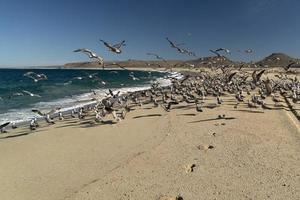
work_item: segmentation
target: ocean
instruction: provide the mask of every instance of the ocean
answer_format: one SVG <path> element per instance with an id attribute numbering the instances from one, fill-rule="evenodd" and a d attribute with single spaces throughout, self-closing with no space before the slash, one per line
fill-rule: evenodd
<path id="1" fill-rule="evenodd" d="M 96 91 L 96 98 L 104 98 L 109 89 L 116 91 L 121 91 L 121 93 L 149 88 L 152 83 L 158 82 L 162 85 L 167 85 L 171 83 L 165 76 L 178 76 L 175 74 L 171 74 L 166 72 L 150 71 L 152 72 L 142 71 L 118 70 L 94 70 L 72 69 L 0 69 L 0 124 L 7 122 L 20 122 L 29 120 L 38 116 L 30 110 L 35 109 L 48 111 L 54 108 L 60 107 L 63 111 L 86 104 L 91 103 L 90 99 L 94 97 L 93 91 Z M 46 80 L 36 81 L 30 77 L 33 73 L 38 74 L 43 74 L 47 76 Z M 28 92 L 33 93 L 33 97 Z"/>

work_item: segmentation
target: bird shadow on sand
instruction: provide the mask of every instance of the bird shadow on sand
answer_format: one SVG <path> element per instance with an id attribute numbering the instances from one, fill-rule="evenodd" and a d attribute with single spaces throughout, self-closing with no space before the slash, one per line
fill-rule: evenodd
<path id="1" fill-rule="evenodd" d="M 182 114 L 177 114 L 177 116 L 196 116 L 196 114 L 192 113 L 186 113 Z"/>
<path id="2" fill-rule="evenodd" d="M 78 126 L 81 128 L 88 128 L 93 127 L 107 125 L 111 125 L 116 124 L 118 123 L 112 120 L 105 120 L 107 121 L 103 121 L 98 123 L 94 121 L 90 121 L 87 123 L 83 123 Z"/>
<path id="3" fill-rule="evenodd" d="M 263 114 L 264 112 L 265 111 L 251 110 L 242 109 L 238 109 L 236 110 L 229 110 L 232 111 L 241 112 L 254 113 L 258 113 Z"/>
<path id="4" fill-rule="evenodd" d="M 3 137 L 0 138 L 0 140 L 4 139 L 8 139 L 13 138 L 20 137 L 28 135 L 32 133 L 35 133 L 33 132 L 28 131 L 25 131 L 21 132 L 17 134 L 10 135 Z"/>
<path id="5" fill-rule="evenodd" d="M 177 109 L 181 109 L 188 110 L 193 107 L 194 107 L 194 104 L 190 105 L 180 106 L 176 106 L 172 107 L 172 110 L 175 109 L 173 110 Z"/>
<path id="6" fill-rule="evenodd" d="M 192 123 L 205 122 L 211 121 L 224 120 L 233 120 L 237 118 L 234 117 L 227 117 L 223 118 L 213 118 L 200 120 L 188 122 L 188 123 Z"/>
<path id="7" fill-rule="evenodd" d="M 146 107 L 148 108 L 142 108 L 145 110 L 149 110 L 153 108 L 150 107 Z"/>
<path id="8" fill-rule="evenodd" d="M 112 125 L 117 123 L 112 120 L 108 120 L 100 122 L 99 123 L 94 121 L 95 120 L 84 120 L 86 121 L 79 122 L 72 124 L 67 124 L 60 126 L 55 127 L 58 128 L 71 127 L 84 128 L 88 128 L 97 126 L 106 125 Z"/>
<path id="9" fill-rule="evenodd" d="M 133 119 L 143 118 L 148 117 L 158 117 L 163 115 L 159 114 L 150 114 L 148 115 L 142 115 L 133 117 Z"/>

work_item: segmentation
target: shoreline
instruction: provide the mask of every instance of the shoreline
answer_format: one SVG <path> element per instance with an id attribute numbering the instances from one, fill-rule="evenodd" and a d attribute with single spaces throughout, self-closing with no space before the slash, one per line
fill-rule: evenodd
<path id="1" fill-rule="evenodd" d="M 74 105 L 70 107 L 63 107 L 60 109 L 63 109 L 62 113 L 63 115 L 70 114 L 73 109 L 77 109 L 81 107 L 86 108 L 95 105 L 104 99 L 109 98 L 104 96 L 100 98 L 94 97 L 89 100 L 85 99 L 79 100 L 78 105 Z M 150 89 L 150 85 L 143 85 L 145 86 L 125 87 L 119 88 L 120 91 L 125 90 L 124 92 L 121 92 L 121 95 L 127 95 L 128 93 L 129 92 L 142 91 Z M 26 119 L 28 120 L 19 120 L 15 121 L 11 120 L 11 125 L 14 121 L 16 125 L 16 126 L 21 127 L 27 126 L 31 119 Z M 179 77 L 181 74 L 178 72 L 167 72 L 169 76 L 175 77 Z M 44 121 L 44 117 L 40 116 L 36 116 L 38 122 Z M 58 117 L 58 112 L 56 112 L 50 117 L 54 119 Z M 137 69 L 136 71 L 152 71 L 147 68 L 142 68 L 141 70 Z M 7 126 L 6 130 L 12 130 L 11 126 Z M 158 72 L 167 73 L 165 71 L 151 70 L 154 71 Z M 115 68 L 113 69 L 108 69 L 111 70 L 120 70 L 120 68 Z M 89 93 L 85 93 L 81 94 L 76 96 L 80 96 L 88 94 Z M 168 87 L 171 83 L 169 84 L 164 86 L 164 87 Z M 85 103 L 81 103 L 81 101 L 86 101 Z M 163 77 L 159 77 L 167 81 Z M 112 88 L 106 88 L 109 89 L 114 89 Z M 159 78 L 155 80 L 157 81 Z M 84 69 L 79 69 L 82 70 Z"/>

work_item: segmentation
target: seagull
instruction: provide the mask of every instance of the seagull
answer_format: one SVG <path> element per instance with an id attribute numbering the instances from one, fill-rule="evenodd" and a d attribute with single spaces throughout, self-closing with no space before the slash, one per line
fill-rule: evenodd
<path id="1" fill-rule="evenodd" d="M 134 74 L 129 74 L 129 76 L 133 81 L 140 80 L 140 79 L 134 76 Z"/>
<path id="2" fill-rule="evenodd" d="M 25 76 L 34 80 L 34 82 L 37 82 L 42 80 L 46 80 L 48 79 L 46 75 L 44 74 L 38 74 L 34 72 L 28 72 L 22 75 Z"/>
<path id="3" fill-rule="evenodd" d="M 33 131 L 34 129 L 35 131 L 38 126 L 37 120 L 38 119 L 35 118 L 31 119 L 31 120 L 29 124 L 30 131 L 31 129 Z"/>
<path id="4" fill-rule="evenodd" d="M 151 55 L 156 57 L 156 59 L 160 60 L 164 60 L 162 61 L 167 62 L 165 59 L 157 54 L 153 53 L 147 53 L 147 55 Z"/>
<path id="5" fill-rule="evenodd" d="M 148 62 L 144 63 L 149 67 L 153 66 L 152 67 L 153 69 L 155 65 L 156 66 L 160 68 L 162 68 L 162 66 L 160 64 L 156 63 L 146 63 Z"/>
<path id="6" fill-rule="evenodd" d="M 219 48 L 215 50 L 208 50 L 211 52 L 215 54 L 219 57 L 220 57 L 220 56 L 219 52 L 223 51 L 228 54 L 230 54 L 230 50 L 228 49 L 223 48 Z"/>
<path id="7" fill-rule="evenodd" d="M 119 64 L 119 63 L 114 62 L 109 65 L 113 65 L 117 66 L 122 69 L 127 70 L 129 69 L 127 69 Z"/>
<path id="8" fill-rule="evenodd" d="M 15 122 L 12 122 L 12 127 L 11 125 L 12 129 L 14 129 L 18 128 Z"/>
<path id="9" fill-rule="evenodd" d="M 178 47 L 181 45 L 184 45 L 182 44 L 176 44 L 170 40 L 169 39 L 167 36 L 166 39 L 168 41 L 172 48 L 175 48 L 179 53 L 186 54 L 190 56 L 196 56 L 194 52 L 189 51 L 189 50 Z"/>
<path id="10" fill-rule="evenodd" d="M 246 53 L 250 53 L 248 54 L 253 53 L 253 50 L 251 49 L 247 49 L 243 51 Z"/>
<path id="11" fill-rule="evenodd" d="M 90 59 L 94 59 L 98 61 L 99 64 L 103 66 L 104 69 L 104 62 L 103 58 L 99 56 L 95 53 L 90 50 L 85 48 L 80 48 L 82 49 L 77 49 L 72 52 L 80 52 L 85 54 L 88 55 L 88 56 Z"/>
<path id="12" fill-rule="evenodd" d="M 288 71 L 292 65 L 297 64 L 296 62 L 292 62 L 288 64 L 289 65 L 284 66 L 285 71 Z"/>
<path id="13" fill-rule="evenodd" d="M 208 50 L 211 52 L 215 54 L 219 57 L 221 56 L 217 51 L 213 50 Z"/>
<path id="14" fill-rule="evenodd" d="M 259 73 L 255 73 L 258 71 L 254 70 L 252 74 L 253 82 L 255 84 L 259 81 L 262 75 L 265 71 L 266 70 L 261 70 Z"/>
<path id="15" fill-rule="evenodd" d="M 49 117 L 56 112 L 58 110 L 60 110 L 60 108 L 56 108 L 58 109 L 53 109 L 50 111 L 46 113 L 42 113 L 40 110 L 36 109 L 32 109 L 32 113 L 33 112 L 45 118 L 46 122 L 50 124 L 54 124 L 55 122 Z"/>
<path id="16" fill-rule="evenodd" d="M 227 82 L 230 83 L 234 75 L 236 75 L 237 72 L 234 72 L 230 74 L 227 79 Z"/>
<path id="17" fill-rule="evenodd" d="M 175 105 L 180 103 L 174 101 L 170 101 L 166 106 L 162 104 L 161 105 L 165 111 L 169 112 L 171 108 L 171 105 Z"/>
<path id="18" fill-rule="evenodd" d="M 230 50 L 225 48 L 219 48 L 215 50 L 216 52 L 223 51 L 228 54 L 230 53 Z"/>
<path id="19" fill-rule="evenodd" d="M 50 111 L 46 113 L 44 113 L 37 109 L 32 109 L 31 111 L 41 116 L 51 115 L 55 113 L 58 109 L 53 109 Z"/>
<path id="20" fill-rule="evenodd" d="M 108 95 L 111 95 L 112 98 L 117 98 L 119 96 L 120 92 L 119 90 L 115 95 L 111 89 L 109 89 L 109 93 L 105 93 Z"/>
<path id="21" fill-rule="evenodd" d="M 24 94 L 20 92 L 14 92 L 16 93 L 12 93 L 8 98 L 10 99 L 15 96 L 24 96 Z"/>
<path id="22" fill-rule="evenodd" d="M 39 97 L 40 99 L 41 96 L 37 94 L 34 94 L 28 91 L 24 90 L 22 92 L 32 97 Z"/>
<path id="23" fill-rule="evenodd" d="M 121 42 L 114 45 L 112 45 L 108 43 L 101 39 L 100 38 L 101 43 L 102 41 L 104 45 L 111 51 L 115 53 L 120 54 L 122 53 L 121 47 L 125 46 L 126 44 L 125 45 L 125 40 L 121 41 Z"/>
<path id="24" fill-rule="evenodd" d="M 0 129 L 1 133 L 7 133 L 7 131 L 5 129 L 6 126 L 10 124 L 10 122 L 7 122 L 5 123 L 1 125 L 0 124 Z"/>

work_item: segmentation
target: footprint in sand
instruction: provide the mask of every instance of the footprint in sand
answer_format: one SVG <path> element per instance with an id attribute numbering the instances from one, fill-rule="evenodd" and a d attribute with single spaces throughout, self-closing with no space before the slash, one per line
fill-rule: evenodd
<path id="1" fill-rule="evenodd" d="M 199 145 L 196 147 L 200 150 L 207 150 L 212 149 L 215 147 L 212 145 Z"/>
<path id="2" fill-rule="evenodd" d="M 182 199 L 184 198 L 179 195 L 175 197 L 167 196 L 163 196 L 159 197 L 159 199 L 157 200 L 184 200 Z"/>
<path id="3" fill-rule="evenodd" d="M 194 171 L 194 168 L 197 166 L 194 164 L 190 164 L 186 166 L 185 169 L 186 173 L 190 173 Z"/>

